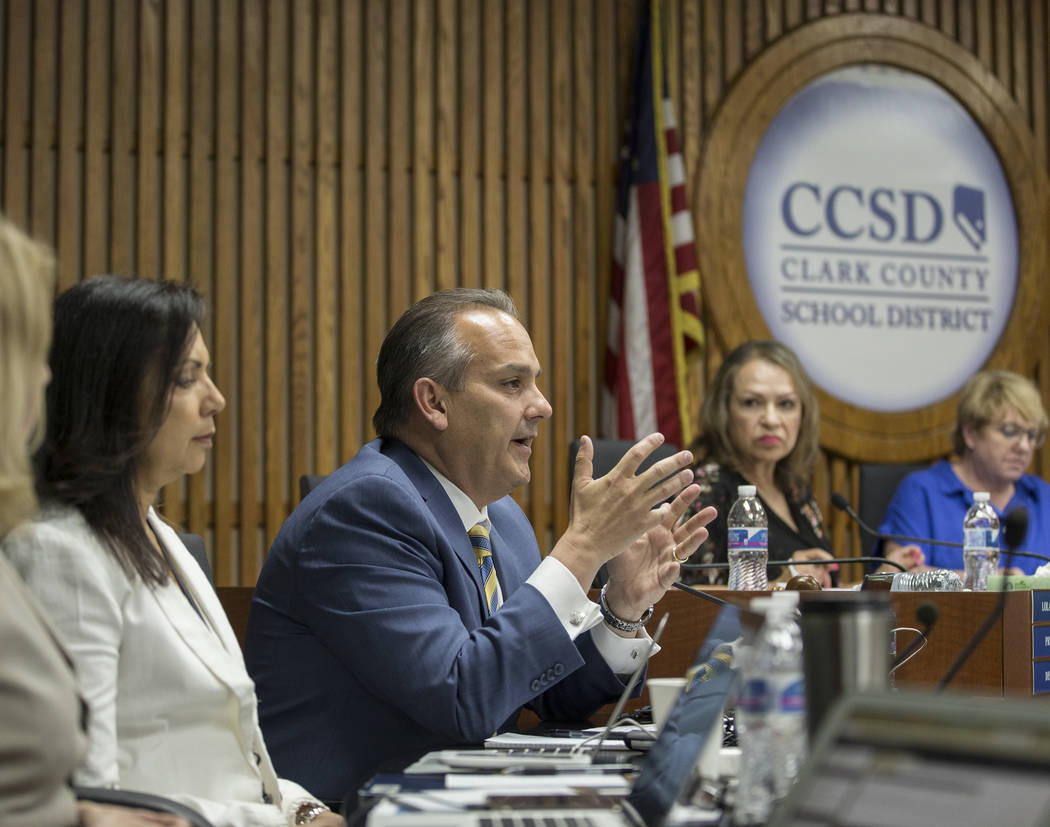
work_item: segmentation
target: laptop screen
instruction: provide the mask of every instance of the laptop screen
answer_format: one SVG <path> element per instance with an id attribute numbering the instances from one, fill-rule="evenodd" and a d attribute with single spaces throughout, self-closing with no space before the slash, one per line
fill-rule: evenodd
<path id="1" fill-rule="evenodd" d="M 840 701 L 824 722 L 795 788 L 773 815 L 770 827 L 790 825 L 852 827 L 875 824 L 886 827 L 925 825 L 980 826 L 1009 823 L 1018 827 L 1050 824 L 1050 722 L 1045 705 L 1032 701 L 985 699 L 930 692 L 858 693 Z"/>
<path id="2" fill-rule="evenodd" d="M 658 737 L 643 761 L 628 801 L 648 825 L 660 825 L 665 821 L 673 805 L 694 778 L 696 763 L 716 721 L 721 723 L 724 704 L 735 684 L 737 672 L 734 654 L 742 639 L 741 609 L 727 604 L 720 611 L 686 676 L 686 684 L 676 700 Z"/>

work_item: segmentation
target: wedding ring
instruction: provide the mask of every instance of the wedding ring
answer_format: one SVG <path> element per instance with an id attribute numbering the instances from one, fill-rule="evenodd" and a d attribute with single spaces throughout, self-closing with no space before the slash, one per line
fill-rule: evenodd
<path id="1" fill-rule="evenodd" d="M 672 556 L 675 561 L 680 564 L 686 562 L 688 557 L 683 558 L 679 558 L 677 554 L 678 547 L 676 543 L 672 548 Z"/>

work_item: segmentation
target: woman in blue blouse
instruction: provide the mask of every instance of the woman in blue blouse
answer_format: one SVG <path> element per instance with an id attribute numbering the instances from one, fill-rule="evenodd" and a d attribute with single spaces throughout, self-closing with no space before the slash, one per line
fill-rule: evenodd
<path id="1" fill-rule="evenodd" d="M 962 523 L 976 491 L 987 491 L 1000 518 L 1018 506 L 1027 508 L 1029 516 L 1028 532 L 1022 549 L 1044 554 L 1050 551 L 1050 484 L 1027 471 L 1046 434 L 1048 418 L 1034 383 L 1015 373 L 991 369 L 974 375 L 962 390 L 952 439 L 953 459 L 939 461 L 930 468 L 909 475 L 900 483 L 879 529 L 883 533 L 956 542 L 962 542 Z M 888 542 L 877 553 L 915 569 L 921 565 L 963 571 L 962 548 Z M 1010 573 L 1032 573 L 1039 564 L 1037 559 L 1019 556 L 1012 561 Z"/>

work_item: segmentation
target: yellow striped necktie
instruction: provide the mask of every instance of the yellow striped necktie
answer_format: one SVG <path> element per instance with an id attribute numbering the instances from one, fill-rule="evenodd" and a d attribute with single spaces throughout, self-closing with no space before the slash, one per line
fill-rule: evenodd
<path id="1" fill-rule="evenodd" d="M 484 586 L 486 602 L 489 614 L 493 613 L 498 607 L 498 594 L 497 581 L 492 554 L 491 542 L 488 528 L 484 522 L 480 522 L 472 527 L 468 532 L 480 571 Z"/>

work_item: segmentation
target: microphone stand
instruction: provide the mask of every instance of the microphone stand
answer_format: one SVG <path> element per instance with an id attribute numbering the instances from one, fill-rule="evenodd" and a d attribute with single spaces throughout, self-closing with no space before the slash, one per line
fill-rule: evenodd
<path id="1" fill-rule="evenodd" d="M 844 511 L 857 525 L 863 532 L 876 539 L 923 545 L 935 545 L 954 548 L 963 548 L 964 544 L 960 542 L 940 540 L 933 538 L 923 538 L 889 534 L 882 533 L 872 528 L 863 521 L 841 493 L 834 493 L 831 498 L 832 505 L 839 510 Z M 1045 562 L 1050 562 L 1050 556 L 1017 549 L 1009 549 L 1010 555 L 1028 557 L 1041 560 Z M 881 558 L 875 558 L 882 562 L 892 562 Z"/>
<path id="2" fill-rule="evenodd" d="M 996 605 L 968 643 L 961 651 L 936 687 L 936 691 L 941 691 L 948 685 L 1002 615 L 1005 607 L 1007 590 L 1002 588 Z M 1006 564 L 1003 568 L 1008 568 L 1015 548 L 1023 542 L 1028 526 L 1028 513 L 1024 507 L 1018 507 L 1008 513 L 1004 519 L 1004 538 L 1007 545 Z"/>
<path id="3" fill-rule="evenodd" d="M 845 563 L 871 563 L 875 562 L 892 566 L 902 571 L 906 571 L 906 567 L 894 561 L 878 557 L 863 556 L 859 557 L 802 560 L 767 560 L 767 566 L 804 566 L 813 565 L 818 566 Z M 682 569 L 696 570 L 713 569 L 728 569 L 731 565 L 727 562 L 691 563 L 680 563 Z"/>

